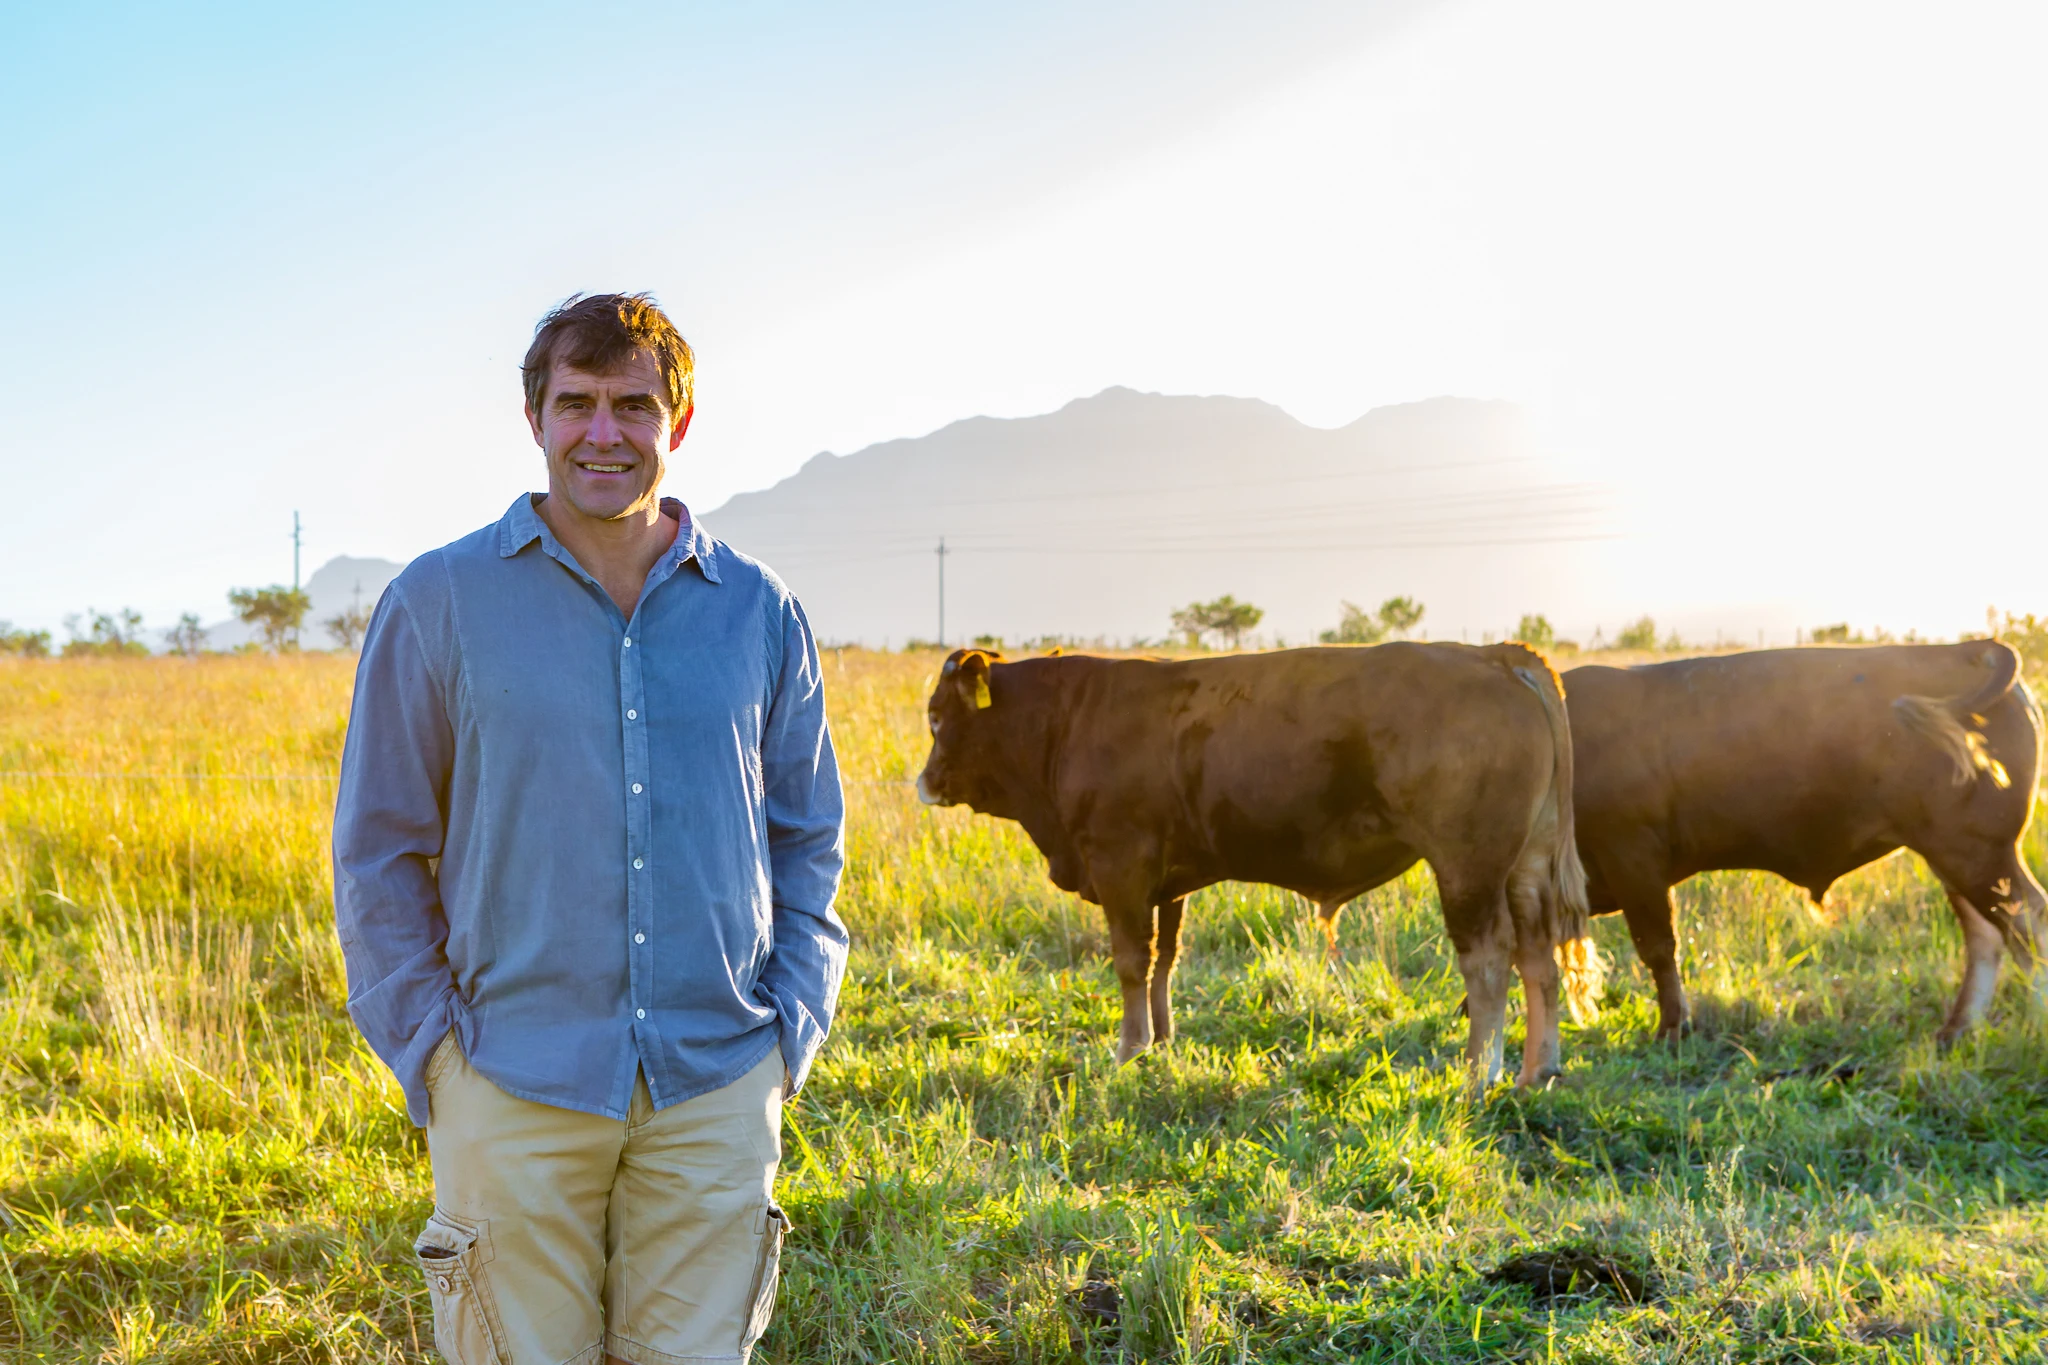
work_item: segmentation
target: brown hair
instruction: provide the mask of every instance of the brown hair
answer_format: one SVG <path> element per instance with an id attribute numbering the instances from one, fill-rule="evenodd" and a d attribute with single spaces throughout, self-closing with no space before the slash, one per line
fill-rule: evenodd
<path id="1" fill-rule="evenodd" d="M 694 357 L 691 349 L 650 293 L 573 295 L 551 310 L 540 322 L 521 366 L 526 405 L 539 414 L 547 380 L 557 359 L 593 374 L 610 374 L 623 367 L 634 353 L 644 351 L 654 358 L 667 385 L 673 422 L 684 422 L 694 403 Z"/>

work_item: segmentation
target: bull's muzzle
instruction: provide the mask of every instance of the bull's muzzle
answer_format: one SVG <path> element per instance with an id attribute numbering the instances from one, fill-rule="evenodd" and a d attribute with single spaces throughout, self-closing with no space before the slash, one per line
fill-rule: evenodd
<path id="1" fill-rule="evenodd" d="M 921 772 L 915 784 L 915 789 L 919 800 L 924 804 L 931 806 L 940 806 L 948 804 L 933 793 L 927 783 L 927 775 Z"/>

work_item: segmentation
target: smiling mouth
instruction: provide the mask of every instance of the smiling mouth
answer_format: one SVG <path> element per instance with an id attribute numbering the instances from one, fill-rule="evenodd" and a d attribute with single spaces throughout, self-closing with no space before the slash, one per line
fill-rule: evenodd
<path id="1" fill-rule="evenodd" d="M 577 462 L 579 467 L 591 472 L 604 473 L 625 473 L 632 467 L 626 464 Z"/>

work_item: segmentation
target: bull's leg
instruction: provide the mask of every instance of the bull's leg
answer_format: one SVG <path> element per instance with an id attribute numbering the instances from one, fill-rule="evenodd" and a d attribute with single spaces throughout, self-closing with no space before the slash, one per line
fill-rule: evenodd
<path id="1" fill-rule="evenodd" d="M 1549 878 L 1547 865 L 1518 869 L 1510 881 L 1509 894 L 1514 933 L 1514 960 L 1524 988 L 1526 1031 L 1525 1045 L 1518 1086 L 1538 1089 L 1562 1073 L 1559 1029 L 1561 969 L 1548 932 L 1544 901 Z"/>
<path id="2" fill-rule="evenodd" d="M 1185 903 L 1183 897 L 1158 905 L 1156 920 L 1157 931 L 1149 994 L 1150 1016 L 1154 1042 L 1162 1044 L 1171 1040 L 1175 1032 L 1172 1014 L 1172 982 Z"/>
<path id="3" fill-rule="evenodd" d="M 1984 917 L 1993 924 L 2020 970 L 2028 976 L 2033 996 L 2038 1004 L 2048 1005 L 2048 896 L 2016 851 L 2010 848 L 2001 850 L 2001 866 L 1980 890 L 1971 890 L 1972 904 L 1993 907 Z M 1978 895 L 1986 895 L 1991 899 L 1977 900 Z"/>
<path id="4" fill-rule="evenodd" d="M 2013 861 L 2019 909 L 2010 915 L 2004 930 L 2005 945 L 2019 967 L 2028 977 L 2032 996 L 2037 1006 L 2048 1007 L 2048 895 L 2016 854 Z"/>
<path id="5" fill-rule="evenodd" d="M 2048 1006 L 2048 971 L 2044 971 L 2044 956 L 2048 956 L 2048 899 L 2012 844 L 1974 850 L 1967 856 L 1957 856 L 1956 850 L 1921 851 L 1947 890 L 1965 936 L 1966 967 L 1958 996 L 1937 1040 L 1943 1048 L 1950 1045 L 1981 1018 L 1994 992 L 2000 946 L 2010 951 L 2021 971 L 2028 974 L 2035 1002 Z"/>
<path id="6" fill-rule="evenodd" d="M 1145 1050 L 1153 1040 L 1149 991 L 1153 961 L 1154 939 L 1154 909 L 1147 899 L 1104 905 L 1111 937 L 1112 958 L 1122 991 L 1123 1014 L 1117 1060 L 1120 1065 L 1128 1062 Z"/>
<path id="7" fill-rule="evenodd" d="M 1648 887 L 1632 891 L 1622 898 L 1623 911 L 1635 951 L 1654 981 L 1659 1007 L 1657 1038 L 1674 1042 L 1691 1030 L 1690 1008 L 1678 968 L 1675 929 L 1675 911 L 1668 885 L 1652 892 Z"/>
<path id="8" fill-rule="evenodd" d="M 1475 1093 L 1482 1093 L 1498 1079 L 1503 1067 L 1505 1018 L 1514 937 L 1505 886 L 1496 886 L 1483 892 L 1458 895 L 1442 888 L 1445 918 L 1465 985 L 1469 1027 L 1467 1050 L 1468 1084 Z"/>
<path id="9" fill-rule="evenodd" d="M 1961 983 L 1947 1020 L 1937 1034 L 1937 1044 L 1944 1052 L 1980 1020 L 1988 1008 L 1995 989 L 2002 948 L 2000 930 L 1960 892 L 1950 885 L 1946 891 L 1965 938 L 1965 964 Z"/>

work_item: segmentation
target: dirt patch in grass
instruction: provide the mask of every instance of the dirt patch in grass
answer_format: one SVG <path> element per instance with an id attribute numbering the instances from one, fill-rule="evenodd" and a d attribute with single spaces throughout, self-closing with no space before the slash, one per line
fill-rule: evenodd
<path id="1" fill-rule="evenodd" d="M 1591 1247 L 1567 1247 L 1515 1256 L 1501 1263 L 1487 1278 L 1497 1283 L 1524 1285 L 1530 1289 L 1533 1300 L 1540 1305 L 1565 1298 L 1586 1298 L 1604 1292 L 1631 1306 L 1649 1301 L 1650 1283 L 1643 1272 L 1623 1258 Z"/>

